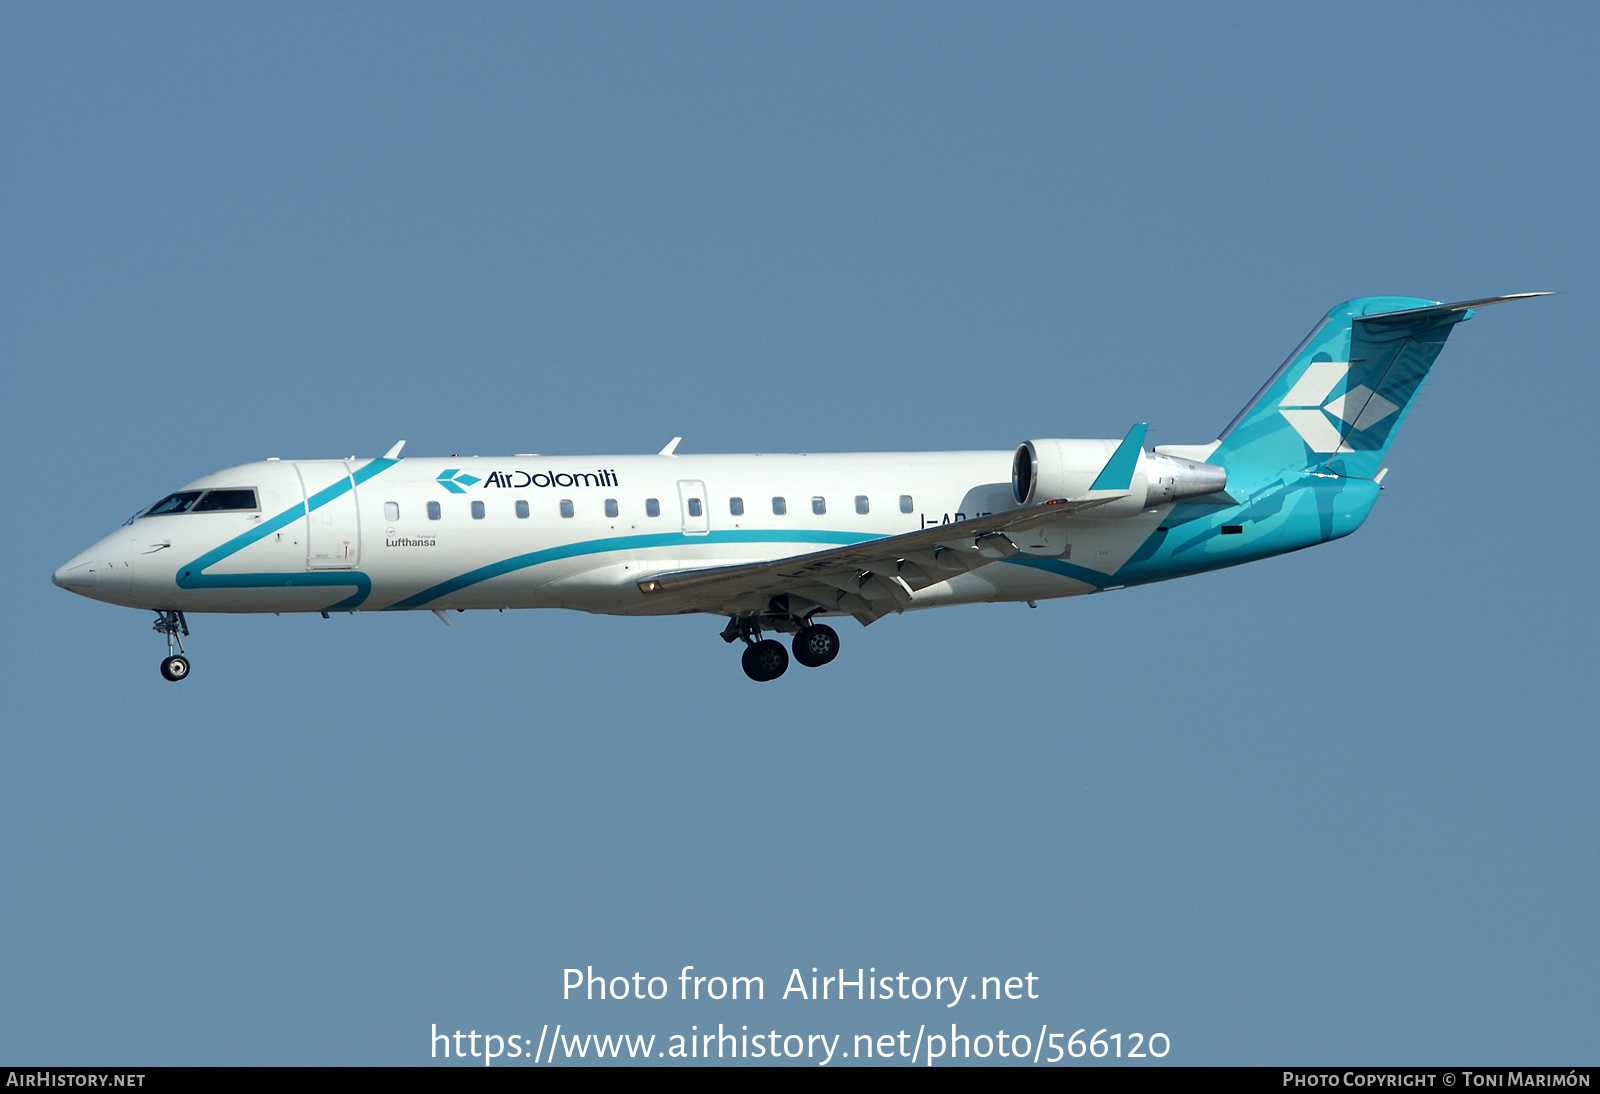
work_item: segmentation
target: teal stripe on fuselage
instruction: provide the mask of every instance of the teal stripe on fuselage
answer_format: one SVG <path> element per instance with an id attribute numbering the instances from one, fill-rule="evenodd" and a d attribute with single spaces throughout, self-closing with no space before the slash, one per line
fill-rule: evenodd
<path id="1" fill-rule="evenodd" d="M 730 530 L 698 535 L 666 533 L 606 538 L 572 543 L 516 556 L 469 571 L 397 602 L 383 610 L 407 610 L 420 607 L 472 585 L 519 570 L 563 559 L 618 551 L 701 545 L 708 543 L 804 543 L 828 545 L 846 545 L 873 540 L 882 536 L 836 531 L 799 532 L 784 530 Z"/>
<path id="2" fill-rule="evenodd" d="M 370 595 L 372 584 L 369 575 L 358 570 L 340 571 L 209 575 L 205 570 L 237 552 L 305 516 L 399 462 L 391 459 L 376 459 L 360 469 L 256 527 L 228 541 L 180 568 L 174 577 L 177 587 L 188 590 L 234 588 L 354 586 L 357 592 L 330 606 L 325 610 L 349 610 L 360 606 Z"/>

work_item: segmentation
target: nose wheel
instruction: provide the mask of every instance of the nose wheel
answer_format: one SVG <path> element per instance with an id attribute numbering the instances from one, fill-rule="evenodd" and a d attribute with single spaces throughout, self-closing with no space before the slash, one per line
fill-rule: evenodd
<path id="1" fill-rule="evenodd" d="M 190 674 L 190 665 L 182 644 L 182 637 L 188 636 L 189 632 L 183 612 L 175 611 L 159 611 L 152 629 L 167 636 L 168 656 L 161 661 L 160 672 L 166 680 L 174 682 L 185 679 Z"/>

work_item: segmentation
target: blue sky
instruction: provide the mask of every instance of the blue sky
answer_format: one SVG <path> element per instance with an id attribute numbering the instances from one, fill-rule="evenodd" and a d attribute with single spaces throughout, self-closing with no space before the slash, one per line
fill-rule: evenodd
<path id="1" fill-rule="evenodd" d="M 840 1007 L 562 1003 L 563 967 L 674 975 L 683 964 L 783 981 L 793 967 L 1040 976 L 1041 999 L 959 1017 L 963 1023 L 1166 1032 L 1175 1063 L 1595 1063 L 1600 909 L 1592 512 L 1586 451 L 1595 402 L 1597 16 L 1590 5 L 1151 6 L 10 6 L 0 10 L 0 359 L 9 505 L 0 769 L 0 1057 L 29 1063 L 424 1062 L 429 1026 L 537 1034 L 541 1023 L 668 1034 L 719 1021 L 851 1034 L 946 1020 L 922 1004 Z M 1058 603 L 952 609 L 848 627 L 835 665 L 760 688 L 744 679 L 713 618 L 623 621 L 561 613 L 378 616 L 195 618 L 193 679 L 166 685 L 147 618 L 53 588 L 49 571 L 143 505 L 202 473 L 261 457 L 376 455 L 404 436 L 410 453 L 650 453 L 678 434 L 685 452 L 1009 448 L 1032 436 L 1117 436 L 1147 420 L 1152 444 L 1209 441 L 1329 306 L 1360 294 L 1456 299 L 1532 289 L 1561 296 L 1486 310 L 1453 335 L 1391 455 L 1385 494 L 1363 530 L 1336 545 L 1177 583 Z"/>

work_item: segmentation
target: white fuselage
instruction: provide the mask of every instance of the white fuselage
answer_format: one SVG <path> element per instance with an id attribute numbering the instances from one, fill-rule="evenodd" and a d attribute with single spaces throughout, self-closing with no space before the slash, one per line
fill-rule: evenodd
<path id="1" fill-rule="evenodd" d="M 61 567 L 56 583 L 96 599 L 134 607 L 187 612 L 261 612 L 562 607 L 611 614 L 665 614 L 688 611 L 735 612 L 763 607 L 641 595 L 637 582 L 650 574 L 776 559 L 1014 509 L 1010 451 L 932 453 L 471 458 L 325 461 L 272 460 L 240 465 L 194 481 L 185 491 L 243 488 L 256 491 L 257 508 L 140 516 Z M 1170 506 L 1159 506 L 1122 520 L 1073 522 L 1068 537 L 1039 534 L 1036 557 L 1071 561 L 1052 570 L 1015 565 L 989 566 L 918 591 L 901 609 L 964 602 L 1043 599 L 1096 591 L 1149 537 Z"/>

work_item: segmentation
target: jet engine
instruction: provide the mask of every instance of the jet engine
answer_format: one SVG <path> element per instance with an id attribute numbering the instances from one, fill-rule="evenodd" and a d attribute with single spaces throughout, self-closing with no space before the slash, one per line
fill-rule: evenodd
<path id="1" fill-rule="evenodd" d="M 1013 463 L 1013 493 L 1019 506 L 1061 498 L 1073 498 L 1085 496 L 1120 443 L 1114 440 L 1042 439 L 1026 441 L 1018 448 Z M 1083 517 L 1119 517 L 1132 515 L 1149 507 L 1225 491 L 1228 475 L 1223 467 L 1141 450 L 1128 490 L 1132 496 L 1083 513 Z"/>
<path id="2" fill-rule="evenodd" d="M 1223 467 L 1161 454 L 1142 453 L 1140 467 L 1146 478 L 1145 506 L 1149 507 L 1226 491 L 1227 471 Z"/>

